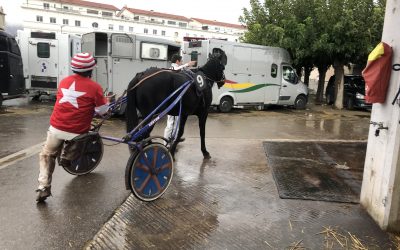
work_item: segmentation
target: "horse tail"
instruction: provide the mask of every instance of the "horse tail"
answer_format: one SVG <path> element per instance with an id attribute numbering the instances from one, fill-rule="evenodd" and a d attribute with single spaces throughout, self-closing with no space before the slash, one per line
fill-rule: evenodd
<path id="1" fill-rule="evenodd" d="M 128 133 L 134 129 L 137 125 L 138 123 L 138 119 L 136 103 L 136 89 L 131 89 L 131 90 L 127 92 L 127 105 L 125 114 L 126 118 L 126 128 Z M 137 74 L 133 80 L 129 83 L 128 89 L 132 88 L 130 87 L 136 85 L 140 78 Z"/>

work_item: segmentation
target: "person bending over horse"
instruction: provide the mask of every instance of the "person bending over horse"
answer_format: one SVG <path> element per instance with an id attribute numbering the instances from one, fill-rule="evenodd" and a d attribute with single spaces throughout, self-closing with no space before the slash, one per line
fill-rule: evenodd
<path id="1" fill-rule="evenodd" d="M 106 99 L 103 95 L 102 87 L 97 83 L 91 80 L 92 71 L 96 64 L 94 58 L 88 53 L 79 53 L 74 56 L 71 61 L 71 68 L 74 74 L 65 78 L 60 82 L 57 93 L 57 98 L 50 120 L 50 126 L 47 132 L 47 139 L 39 156 L 39 160 L 40 170 L 38 179 L 39 185 L 38 185 L 36 201 L 41 202 L 45 201 L 51 194 L 51 184 L 52 176 L 55 166 L 56 157 L 63 151 L 63 146 L 65 141 L 70 140 L 81 134 L 87 133 L 90 129 L 93 116 L 95 112 L 102 115 L 108 111 L 108 107 Z"/>
<path id="2" fill-rule="evenodd" d="M 182 64 L 182 56 L 178 55 L 179 54 L 174 54 L 171 59 L 172 64 L 171 65 L 171 69 L 176 70 L 180 70 L 195 65 L 196 61 L 191 61 L 185 64 Z M 174 127 L 178 117 L 174 116 L 168 115 L 167 120 L 167 125 L 164 131 L 164 137 L 168 139 L 168 140 L 172 140 L 173 134 L 172 135 Z M 182 142 L 186 139 L 182 137 L 178 142 Z"/>

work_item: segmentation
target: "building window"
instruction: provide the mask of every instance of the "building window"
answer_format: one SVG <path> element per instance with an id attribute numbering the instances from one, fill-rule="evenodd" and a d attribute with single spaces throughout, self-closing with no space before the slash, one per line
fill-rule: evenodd
<path id="1" fill-rule="evenodd" d="M 37 42 L 37 56 L 40 58 L 49 58 L 50 56 L 50 44 L 48 43 L 39 42 L 38 44 Z"/>
<path id="2" fill-rule="evenodd" d="M 93 14 L 98 15 L 99 11 L 95 10 L 87 9 L 87 13 L 89 14 Z"/>
<path id="3" fill-rule="evenodd" d="M 112 17 L 113 15 L 113 13 L 112 12 L 108 12 L 102 11 L 102 16 L 105 17 Z"/>
<path id="4" fill-rule="evenodd" d="M 119 26 L 119 31 L 124 31 L 124 26 L 120 25 Z"/>
<path id="5" fill-rule="evenodd" d="M 114 28 L 113 29 L 113 24 L 109 24 L 109 30 L 113 30 Z"/>
<path id="6" fill-rule="evenodd" d="M 134 30 L 134 28 L 133 27 L 129 27 L 129 32 L 133 32 Z"/>
<path id="7" fill-rule="evenodd" d="M 98 23 L 97 22 L 93 22 L 92 25 L 93 28 L 98 28 Z"/>
<path id="8" fill-rule="evenodd" d="M 50 17 L 50 23 L 56 23 L 56 18 L 54 17 Z"/>
<path id="9" fill-rule="evenodd" d="M 64 25 L 68 25 L 69 24 L 69 20 L 67 19 L 63 19 L 63 23 Z"/>
<path id="10" fill-rule="evenodd" d="M 136 21 L 139 21 L 139 16 L 134 16 L 134 18 L 132 18 Z"/>
<path id="11" fill-rule="evenodd" d="M 49 9 L 49 5 L 50 7 L 49 3 L 43 3 L 44 10 L 45 9 Z"/>
<path id="12" fill-rule="evenodd" d="M 176 25 L 176 22 L 174 21 L 168 21 L 167 23 L 170 25 Z"/>
<path id="13" fill-rule="evenodd" d="M 75 26 L 80 27 L 81 25 L 81 21 L 77 20 L 75 20 Z"/>
<path id="14" fill-rule="evenodd" d="M 208 26 L 202 26 L 202 30 L 208 30 Z"/>
<path id="15" fill-rule="evenodd" d="M 161 31 L 161 35 L 164 36 L 166 35 L 166 31 Z"/>
<path id="16" fill-rule="evenodd" d="M 39 22 L 43 22 L 43 16 L 36 16 L 36 21 Z"/>
<path id="17" fill-rule="evenodd" d="M 157 35 L 157 30 L 153 29 L 153 35 Z"/>
<path id="18" fill-rule="evenodd" d="M 179 27 L 187 28 L 185 27 L 187 27 L 187 23 L 179 22 Z"/>
<path id="19" fill-rule="evenodd" d="M 144 33 L 147 34 L 148 33 L 148 29 L 146 28 L 144 28 Z"/>
<path id="20" fill-rule="evenodd" d="M 70 8 L 67 6 L 63 6 L 63 9 L 68 10 Z"/>

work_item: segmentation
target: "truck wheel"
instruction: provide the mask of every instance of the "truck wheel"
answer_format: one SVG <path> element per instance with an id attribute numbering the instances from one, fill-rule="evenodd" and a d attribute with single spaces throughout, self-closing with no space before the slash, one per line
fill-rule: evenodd
<path id="1" fill-rule="evenodd" d="M 307 102 L 307 98 L 303 95 L 298 95 L 296 99 L 294 105 L 296 109 L 301 110 L 305 109 Z"/>
<path id="2" fill-rule="evenodd" d="M 221 112 L 225 113 L 230 112 L 233 106 L 233 102 L 232 98 L 228 96 L 225 96 L 221 98 L 219 107 L 218 107 L 220 111 Z"/>

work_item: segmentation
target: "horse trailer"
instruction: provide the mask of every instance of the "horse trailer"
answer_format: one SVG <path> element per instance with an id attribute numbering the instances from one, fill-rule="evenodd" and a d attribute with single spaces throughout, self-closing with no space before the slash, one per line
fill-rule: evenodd
<path id="1" fill-rule="evenodd" d="M 97 65 L 93 72 L 92 79 L 100 84 L 105 92 L 109 95 L 114 95 L 117 99 L 126 90 L 129 83 L 135 76 L 139 72 L 141 72 L 151 67 L 166 68 L 170 67 L 170 60 L 173 54 L 180 54 L 180 44 L 166 39 L 145 36 L 133 34 L 118 33 L 106 32 L 93 32 L 82 35 L 82 52 L 87 52 L 92 54 L 97 61 Z M 120 109 L 120 113 L 124 113 L 125 105 Z"/>
<path id="2" fill-rule="evenodd" d="M 9 34 L 5 32 L 0 30 L 0 91 L 0 107 L 2 104 L 3 100 L 5 100 L 19 97 L 25 93 L 25 85 L 23 71 L 23 64 L 19 47 L 15 39 Z"/>
<path id="3" fill-rule="evenodd" d="M 74 54 L 79 53 L 81 49 L 81 38 L 78 36 L 56 32 L 39 32 L 27 30 L 18 30 L 17 35 L 17 40 L 21 49 L 21 52 L 24 64 L 24 76 L 26 80 L 26 87 L 29 92 L 30 93 L 38 96 L 42 94 L 55 94 L 60 81 L 72 73 L 70 66 L 70 61 Z"/>
<path id="4" fill-rule="evenodd" d="M 272 47 L 210 39 L 211 40 L 197 40 L 184 42 L 182 54 L 184 62 L 191 61 L 197 61 L 199 65 L 203 65 L 207 60 L 210 53 L 217 49 L 222 49 L 226 54 L 228 59 L 225 71 L 226 80 L 224 86 L 218 89 L 215 85 L 213 89 L 213 98 L 212 105 L 217 106 L 221 112 L 229 112 L 233 106 L 254 106 L 263 108 L 266 105 L 283 105 L 294 106 L 299 109 L 304 109 L 306 105 L 308 97 L 308 89 L 306 85 L 299 80 L 295 70 L 291 65 L 292 61 L 288 51 L 282 48 Z"/>

